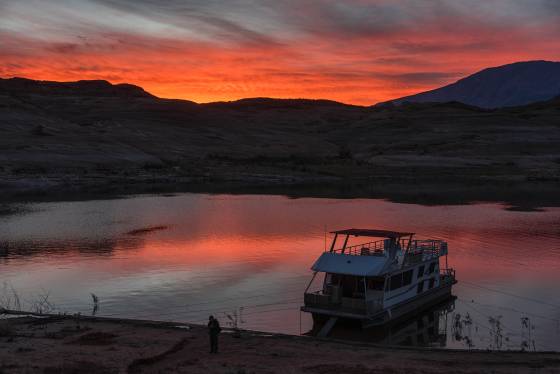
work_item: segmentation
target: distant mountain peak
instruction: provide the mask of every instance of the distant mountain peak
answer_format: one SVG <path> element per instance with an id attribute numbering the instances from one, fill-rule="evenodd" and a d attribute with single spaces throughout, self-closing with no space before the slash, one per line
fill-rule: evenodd
<path id="1" fill-rule="evenodd" d="M 155 97 L 140 87 L 130 84 L 112 84 L 105 80 L 82 80 L 71 82 L 61 82 L 33 80 L 25 78 L 16 77 L 5 79 L 0 78 L 0 92 L 8 92 L 12 94 L 33 94 L 44 95 L 67 96 L 117 97 Z"/>
<path id="2" fill-rule="evenodd" d="M 401 104 L 405 102 L 446 102 L 455 101 L 483 108 L 495 108 L 525 105 L 536 102 L 549 100 L 560 95 L 560 62 L 538 60 L 534 61 L 518 62 L 502 66 L 487 68 L 467 77 L 463 78 L 452 84 L 433 90 L 389 101 L 395 104 Z"/>

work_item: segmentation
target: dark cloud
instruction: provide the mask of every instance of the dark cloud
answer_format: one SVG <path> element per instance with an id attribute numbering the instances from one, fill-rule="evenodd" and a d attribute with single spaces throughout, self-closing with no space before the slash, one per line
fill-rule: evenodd
<path id="1" fill-rule="evenodd" d="M 442 82 L 446 83 L 463 76 L 464 72 L 419 71 L 408 73 L 395 73 L 379 71 L 347 71 L 325 70 L 298 72 L 288 72 L 277 69 L 262 69 L 258 72 L 270 76 L 279 77 L 302 81 L 323 81 L 327 80 L 336 81 L 352 81 L 369 80 L 374 79 L 389 82 L 398 82 L 403 84 L 414 85 L 437 84 Z"/>
<path id="2" fill-rule="evenodd" d="M 48 45 L 46 48 L 47 50 L 52 52 L 66 54 L 77 52 L 80 47 L 80 45 L 75 43 L 55 43 Z"/>
<path id="3" fill-rule="evenodd" d="M 386 79 L 386 80 L 395 82 L 396 81 L 400 82 L 404 84 L 419 85 L 433 84 L 446 83 L 453 79 L 464 76 L 464 72 L 416 72 L 412 73 L 390 74 L 375 74 L 376 77 Z"/>
<path id="4" fill-rule="evenodd" d="M 429 65 L 429 63 L 423 59 L 418 57 L 402 56 L 391 56 L 389 57 L 380 57 L 371 59 L 370 61 L 372 65 L 391 66 L 391 65 L 402 66 L 408 66 L 415 67 Z"/>
<path id="5" fill-rule="evenodd" d="M 92 0 L 97 3 L 123 12 L 140 16 L 168 25 L 172 25 L 183 30 L 211 37 L 219 41 L 233 41 L 245 43 L 253 43 L 262 45 L 279 43 L 273 36 L 250 27 L 245 23 L 231 19 L 231 14 L 247 11 L 242 17 L 247 21 L 258 14 L 253 13 L 258 6 L 247 7 L 247 4 L 238 4 L 237 8 L 235 4 L 241 2 L 235 1 L 228 2 L 204 1 L 195 0 L 187 1 L 163 1 L 141 0 L 136 1 L 110 0 Z"/>
<path id="6" fill-rule="evenodd" d="M 407 26 L 407 17 L 398 11 L 397 7 L 382 2 L 371 4 L 363 2 L 304 2 L 305 5 L 295 6 L 286 12 L 289 16 L 298 21 L 297 27 L 306 32 L 317 35 L 331 35 L 343 38 L 352 37 L 379 36 L 394 32 Z"/>
<path id="7" fill-rule="evenodd" d="M 219 34 L 225 39 L 231 39 L 233 38 L 242 41 L 262 45 L 280 45 L 280 43 L 271 37 L 269 37 L 264 34 L 243 27 L 237 23 L 219 17 L 201 16 L 197 19 L 220 30 Z"/>
<path id="8" fill-rule="evenodd" d="M 395 41 L 390 43 L 388 46 L 393 49 L 407 54 L 430 53 L 439 53 L 443 52 L 447 53 L 459 51 L 477 51 L 490 50 L 503 42 L 486 39 L 488 40 L 466 41 L 461 41 L 451 42 L 438 40 L 427 42 Z"/>
<path id="9" fill-rule="evenodd" d="M 438 30 L 453 33 L 480 33 L 484 30 L 529 27 L 541 24 L 555 25 L 560 15 L 560 1 L 554 0 L 390 0 L 230 0 L 226 1 L 210 0 L 76 0 L 72 1 L 54 0 L 45 3 L 45 12 L 49 11 L 54 14 L 28 22 L 56 22 L 57 7 L 61 23 L 70 22 L 64 15 L 71 8 L 81 17 L 80 22 L 72 24 L 73 29 L 98 24 L 108 27 L 102 21 L 108 15 L 117 12 L 121 22 L 103 30 L 109 32 L 128 28 L 133 32 L 172 37 L 174 30 L 184 30 L 185 36 L 221 42 L 255 43 L 262 45 L 269 43 L 284 43 L 304 37 L 329 37 L 335 39 L 362 38 L 381 38 L 385 36 L 405 33 L 411 35 Z M 27 6 L 32 11 L 37 5 L 29 0 L 20 0 L 14 3 L 22 10 Z M 5 0 L 0 0 L 0 7 L 5 7 L 7 15 L 16 6 Z M 151 26 L 143 28 L 142 20 L 149 20 L 162 26 L 157 28 Z M 20 15 L 33 12 L 17 12 Z M 90 12 L 93 6 L 95 13 Z M 65 32 L 77 31 L 70 29 Z"/>

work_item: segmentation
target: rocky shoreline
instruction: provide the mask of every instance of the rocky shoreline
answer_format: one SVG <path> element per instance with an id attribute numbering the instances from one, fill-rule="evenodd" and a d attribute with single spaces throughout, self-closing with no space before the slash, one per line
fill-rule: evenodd
<path id="1" fill-rule="evenodd" d="M 560 182 L 550 180 L 488 179 L 471 179 L 458 176 L 454 178 L 418 178 L 408 175 L 386 175 L 378 174 L 373 177 L 353 177 L 287 174 L 272 171 L 268 172 L 210 174 L 186 175 L 178 172 L 170 173 L 153 172 L 135 173 L 90 173 L 86 174 L 70 173 L 56 173 L 40 175 L 32 174 L 0 174 L 0 204 L 6 204 L 33 201 L 46 201 L 104 199 L 142 194 L 192 193 L 226 194 L 262 194 L 283 195 L 295 198 L 307 197 L 330 198 L 366 198 L 383 199 L 403 203 L 414 203 L 427 205 L 466 204 L 480 202 L 503 203 L 511 209 L 528 211 L 560 206 L 560 198 L 557 192 L 560 186 Z"/>

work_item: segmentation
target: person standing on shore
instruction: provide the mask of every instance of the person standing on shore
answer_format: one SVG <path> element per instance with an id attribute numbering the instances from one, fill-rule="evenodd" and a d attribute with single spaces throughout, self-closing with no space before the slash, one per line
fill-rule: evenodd
<path id="1" fill-rule="evenodd" d="M 218 336 L 221 330 L 221 328 L 218 320 L 211 315 L 209 317 L 208 327 L 210 339 L 210 353 L 218 353 Z"/>

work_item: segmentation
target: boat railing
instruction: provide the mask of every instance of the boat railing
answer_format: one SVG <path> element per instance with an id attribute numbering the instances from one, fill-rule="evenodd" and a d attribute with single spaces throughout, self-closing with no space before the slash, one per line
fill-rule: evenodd
<path id="1" fill-rule="evenodd" d="M 378 298 L 374 299 L 368 299 L 366 302 L 367 314 L 374 314 L 378 312 L 383 309 L 383 298 Z"/>
<path id="2" fill-rule="evenodd" d="M 443 282 L 446 283 L 454 283 L 456 278 L 455 277 L 455 271 L 453 268 L 450 268 L 446 269 L 440 269 L 440 276 Z"/>
<path id="3" fill-rule="evenodd" d="M 402 239 L 392 244 L 393 245 L 406 251 L 408 257 L 411 257 L 420 255 L 422 256 L 421 260 L 423 261 L 438 257 L 442 254 L 442 250 L 446 245 L 445 241 L 431 239 L 423 240 L 414 240 L 410 241 L 406 239 Z M 386 240 L 378 240 L 376 241 L 368 242 L 355 245 L 337 248 L 332 251 L 335 253 L 353 255 L 383 255 L 385 251 L 391 243 Z"/>
<path id="4" fill-rule="evenodd" d="M 322 290 L 312 292 L 304 292 L 304 305 L 309 307 L 352 312 L 359 312 L 364 313 L 366 308 L 366 303 L 364 298 L 337 296 L 333 294 L 324 293 Z"/>
<path id="5" fill-rule="evenodd" d="M 428 239 L 426 240 L 413 240 L 410 248 L 410 252 L 422 252 L 426 254 L 431 253 L 438 256 L 446 242 L 439 240 Z"/>
<path id="6" fill-rule="evenodd" d="M 317 291 L 313 292 L 308 292 L 304 293 L 304 305 L 319 306 L 328 306 L 332 304 L 331 297 L 330 295 L 326 294 L 321 291 Z"/>
<path id="7" fill-rule="evenodd" d="M 412 264 L 438 258 L 445 253 L 444 249 L 448 248 L 446 242 L 439 240 L 427 239 L 429 240 L 414 240 L 412 241 L 409 249 L 407 250 L 406 255 L 405 264 Z"/>
<path id="8" fill-rule="evenodd" d="M 440 269 L 440 274 L 444 276 L 450 276 L 455 277 L 455 269 L 451 268 L 446 268 L 448 269 Z"/>
<path id="9" fill-rule="evenodd" d="M 384 251 L 385 247 L 385 240 L 377 240 L 379 241 L 374 241 L 346 247 L 342 248 L 334 249 L 333 251 L 334 253 L 354 255 L 382 255 Z"/>

